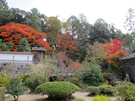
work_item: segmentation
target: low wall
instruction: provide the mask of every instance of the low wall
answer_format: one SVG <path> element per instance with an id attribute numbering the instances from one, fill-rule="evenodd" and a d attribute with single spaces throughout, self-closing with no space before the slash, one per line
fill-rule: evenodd
<path id="1" fill-rule="evenodd" d="M 5 69 L 6 71 L 8 76 L 16 77 L 20 75 L 20 73 L 27 73 L 27 74 L 31 72 L 31 66 L 30 68 L 31 64 L 27 63 L 8 63 L 4 62 L 6 63 L 0 63 L 0 76 L 2 74 Z"/>

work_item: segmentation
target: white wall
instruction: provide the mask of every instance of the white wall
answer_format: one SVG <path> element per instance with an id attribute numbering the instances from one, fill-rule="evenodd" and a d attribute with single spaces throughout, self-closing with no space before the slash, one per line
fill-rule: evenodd
<path id="1" fill-rule="evenodd" d="M 26 55 L 12 54 L 0 54 L 0 60 L 5 60 L 14 61 L 12 60 L 17 61 L 32 61 L 33 57 L 33 55 Z"/>

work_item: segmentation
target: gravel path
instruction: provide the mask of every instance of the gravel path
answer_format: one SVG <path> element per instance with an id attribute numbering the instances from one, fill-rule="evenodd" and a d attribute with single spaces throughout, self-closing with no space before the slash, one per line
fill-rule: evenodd
<path id="1" fill-rule="evenodd" d="M 48 100 L 45 99 L 47 98 L 47 95 L 41 96 L 41 95 L 36 95 L 36 94 L 29 94 L 29 93 L 26 93 L 24 95 L 22 95 L 19 97 L 19 101 L 48 101 Z M 86 101 L 91 101 L 93 99 L 93 97 L 89 97 L 87 92 L 77 92 L 73 94 L 73 95 L 75 98 L 82 98 L 85 99 Z M 8 97 L 6 97 L 5 101 L 14 101 L 14 100 L 12 96 L 8 96 Z M 112 99 L 112 101 L 116 101 L 116 98 L 115 97 L 110 97 Z M 74 101 L 74 100 L 71 100 L 71 101 Z M 51 101 L 49 100 L 49 101 Z"/>

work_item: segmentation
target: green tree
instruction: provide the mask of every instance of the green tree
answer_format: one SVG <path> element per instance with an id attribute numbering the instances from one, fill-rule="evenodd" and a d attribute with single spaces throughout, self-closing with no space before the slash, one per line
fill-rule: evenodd
<path id="1" fill-rule="evenodd" d="M 98 19 L 95 23 L 93 27 L 92 25 L 92 30 L 89 36 L 90 37 L 89 40 L 91 44 L 92 42 L 92 44 L 97 41 L 100 43 L 110 42 L 108 41 L 110 41 L 110 37 L 109 33 L 108 24 L 102 19 Z"/>
<path id="2" fill-rule="evenodd" d="M 31 50 L 29 46 L 29 44 L 27 40 L 28 39 L 22 38 L 19 43 L 19 47 L 18 45 L 19 51 L 24 52 L 30 52 Z"/>
<path id="3" fill-rule="evenodd" d="M 44 27 L 44 32 L 47 33 L 47 40 L 51 46 L 56 46 L 58 43 L 58 38 L 60 33 L 61 35 L 61 27 L 62 29 L 61 21 L 56 17 L 47 17 L 49 18 L 45 19 L 46 23 Z"/>
<path id="4" fill-rule="evenodd" d="M 18 101 L 19 95 L 23 95 L 24 93 L 27 89 L 23 84 L 21 80 L 22 79 L 17 78 L 13 78 L 8 82 L 10 83 L 6 85 L 7 92 L 5 93 L 10 94 L 14 97 L 15 101 Z"/>
<path id="5" fill-rule="evenodd" d="M 30 20 L 29 25 L 30 26 L 37 30 L 39 32 L 43 32 L 41 31 L 42 27 L 42 24 L 40 19 L 36 11 L 33 10 L 33 11 L 30 16 Z"/>
<path id="6" fill-rule="evenodd" d="M 30 17 L 30 13 L 23 10 L 21 10 L 18 8 L 10 8 L 10 12 L 12 13 L 13 18 L 10 20 L 15 23 L 19 23 L 28 25 L 29 23 Z"/>
<path id="7" fill-rule="evenodd" d="M 8 10 L 9 8 L 7 3 L 6 0 L 0 0 L 0 10 L 4 9 Z"/>

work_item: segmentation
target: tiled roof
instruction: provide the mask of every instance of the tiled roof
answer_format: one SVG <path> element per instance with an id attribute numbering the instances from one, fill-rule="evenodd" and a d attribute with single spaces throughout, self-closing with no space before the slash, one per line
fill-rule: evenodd
<path id="1" fill-rule="evenodd" d="M 135 52 L 131 53 L 129 53 L 129 54 L 118 59 L 121 60 L 126 60 L 135 58 Z"/>
<path id="2" fill-rule="evenodd" d="M 46 49 L 42 47 L 32 47 L 32 52 L 33 50 L 42 51 L 46 51 Z"/>
<path id="3" fill-rule="evenodd" d="M 28 55 L 33 55 L 35 53 L 31 52 L 19 52 L 7 51 L 0 51 L 0 54 L 15 54 Z"/>

